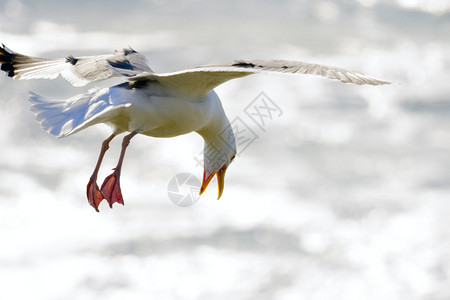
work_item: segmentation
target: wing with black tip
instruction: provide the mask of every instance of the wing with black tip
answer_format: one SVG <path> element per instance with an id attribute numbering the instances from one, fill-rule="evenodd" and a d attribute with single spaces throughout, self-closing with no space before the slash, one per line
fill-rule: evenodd
<path id="1" fill-rule="evenodd" d="M 219 85 L 229 80 L 259 73 L 266 74 L 306 74 L 317 75 L 347 83 L 362 85 L 377 85 L 390 84 L 391 82 L 379 79 L 360 73 L 336 67 L 297 61 L 279 60 L 257 60 L 245 61 L 242 60 L 226 63 L 206 65 L 191 69 L 170 73 L 163 73 L 159 74 L 155 73 L 149 74 L 145 73 L 129 78 L 130 81 L 150 80 L 157 81 L 168 89 L 183 95 L 192 97 L 204 95 Z"/>
<path id="2" fill-rule="evenodd" d="M 122 51 L 117 51 L 113 54 L 105 55 L 76 57 L 70 56 L 65 58 L 53 59 L 40 58 L 23 55 L 15 52 L 2 45 L 0 48 L 0 58 L 1 70 L 5 71 L 8 76 L 17 79 L 52 79 L 56 78 L 60 75 L 67 80 L 74 86 L 83 86 L 89 83 L 107 79 L 114 76 L 135 76 L 142 73 L 151 73 L 152 71 L 146 62 L 146 58 L 141 54 L 129 48 Z"/>

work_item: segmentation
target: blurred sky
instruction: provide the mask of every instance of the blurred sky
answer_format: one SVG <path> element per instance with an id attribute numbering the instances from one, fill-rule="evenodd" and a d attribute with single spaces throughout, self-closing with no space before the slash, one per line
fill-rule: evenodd
<path id="1" fill-rule="evenodd" d="M 293 59 L 340 66 L 398 83 L 380 87 L 352 86 L 313 76 L 254 76 L 225 83 L 216 89 L 231 121 L 240 117 L 259 137 L 244 150 L 228 170 L 224 195 L 216 202 L 217 185 L 213 181 L 205 194 L 192 207 L 177 207 L 168 199 L 167 186 L 176 174 L 187 172 L 201 178 L 203 170 L 195 161 L 202 149 L 202 140 L 196 133 L 168 140 L 136 136 L 128 149 L 121 182 L 126 204 L 110 210 L 104 202 L 96 214 L 85 198 L 85 188 L 104 138 L 109 135 L 108 127 L 95 126 L 66 139 L 56 140 L 38 127 L 26 101 L 28 90 L 53 98 L 67 98 L 96 86 L 115 84 L 116 80 L 76 89 L 63 80 L 12 81 L 4 75 L 0 77 L 0 299 L 417 299 L 450 299 L 450 117 L 450 36 L 450 2 L 443 0 L 236 1 L 177 0 L 131 1 L 31 1 L 7 0 L 0 3 L 0 42 L 20 53 L 44 57 L 59 57 L 109 53 L 130 46 L 148 57 L 149 65 L 157 72 L 172 71 L 204 64 L 239 59 L 264 58 Z M 245 109 L 262 91 L 284 112 L 260 128 L 245 115 Z M 119 156 L 119 138 L 111 144 L 98 180 L 108 175 Z"/>

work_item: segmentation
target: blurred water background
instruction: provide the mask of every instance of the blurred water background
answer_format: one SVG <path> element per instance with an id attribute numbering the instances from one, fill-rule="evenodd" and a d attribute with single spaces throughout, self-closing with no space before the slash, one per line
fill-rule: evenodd
<path id="1" fill-rule="evenodd" d="M 203 171 L 194 158 L 202 151 L 202 139 L 195 134 L 165 140 L 137 136 L 130 145 L 123 170 L 122 187 L 126 204 L 110 210 L 104 202 L 97 214 L 85 200 L 85 188 L 98 154 L 102 140 L 109 135 L 109 128 L 99 125 L 66 139 L 57 140 L 38 128 L 26 100 L 28 90 L 50 97 L 67 98 L 93 87 L 75 88 L 63 80 L 13 81 L 2 75 L 0 81 L 0 299 L 433 299 L 450 299 L 450 3 L 445 0 L 358 0 L 208 1 L 204 0 L 98 1 L 7 0 L 0 3 L 0 41 L 19 53 L 45 57 L 57 57 L 102 54 L 129 46 L 148 56 L 149 64 L 156 72 L 174 71 L 203 64 L 240 59 L 265 58 L 294 59 L 345 67 L 400 84 L 378 87 L 352 86 L 312 76 L 254 76 L 229 82 L 216 89 L 231 120 L 239 116 L 259 137 L 242 152 L 228 171 L 224 196 L 216 202 L 217 185 L 213 181 L 205 194 L 191 207 L 177 207 L 168 199 L 167 184 L 178 173 L 187 172 L 201 178 Z M 246 117 L 244 109 L 263 91 L 282 111 L 262 129 Z M 120 145 L 119 138 L 112 143 L 101 170 L 100 183 L 117 161 Z"/>

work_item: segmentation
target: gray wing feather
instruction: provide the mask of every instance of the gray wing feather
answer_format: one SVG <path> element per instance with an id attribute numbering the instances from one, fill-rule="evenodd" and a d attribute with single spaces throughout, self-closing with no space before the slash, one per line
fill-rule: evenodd
<path id="1" fill-rule="evenodd" d="M 150 74 L 144 73 L 128 79 L 131 81 L 148 80 L 157 81 L 171 90 L 180 94 L 192 97 L 204 95 L 219 85 L 229 80 L 258 73 L 278 74 L 282 73 L 291 74 L 306 74 L 317 75 L 328 78 L 338 80 L 345 83 L 377 85 L 390 84 L 391 82 L 377 79 L 373 77 L 341 68 L 317 64 L 307 63 L 297 61 L 279 60 L 253 60 L 247 61 L 241 60 L 233 62 L 201 66 L 196 68 L 170 73 L 156 74 L 154 73 Z"/>
<path id="2" fill-rule="evenodd" d="M 229 63 L 208 65 L 199 67 L 201 69 L 231 68 L 234 70 L 235 68 L 248 70 L 252 70 L 253 73 L 278 73 L 301 74 L 308 74 L 320 76 L 341 81 L 345 83 L 351 83 L 360 85 L 364 84 L 377 85 L 388 84 L 392 82 L 377 79 L 373 77 L 356 72 L 336 67 L 318 64 L 308 63 L 298 61 L 280 60 L 253 60 L 247 61 L 242 60 Z"/>
<path id="3" fill-rule="evenodd" d="M 70 56 L 66 58 L 54 59 L 49 59 L 33 57 L 20 54 L 13 51 L 3 45 L 0 48 L 0 59 L 1 69 L 7 73 L 7 75 L 16 79 L 54 79 L 60 75 L 67 80 L 74 86 L 83 86 L 91 82 L 103 80 L 115 76 L 133 76 L 145 72 L 153 72 L 147 65 L 145 56 L 131 49 L 118 50 L 115 54 L 105 55 L 76 57 Z"/>
<path id="4" fill-rule="evenodd" d="M 108 65 L 113 71 L 127 77 L 134 76 L 138 75 L 145 72 L 149 73 L 153 72 L 149 66 L 148 66 L 146 58 L 141 54 L 137 52 L 130 48 L 129 48 L 117 53 L 111 57 L 107 58 Z"/>

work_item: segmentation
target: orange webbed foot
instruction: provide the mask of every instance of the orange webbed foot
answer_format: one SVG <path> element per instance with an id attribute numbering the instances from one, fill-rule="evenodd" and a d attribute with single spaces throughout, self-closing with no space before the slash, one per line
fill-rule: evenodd
<path id="1" fill-rule="evenodd" d="M 87 187 L 87 196 L 89 204 L 94 207 L 94 208 L 98 213 L 99 211 L 98 207 L 100 203 L 104 198 L 104 197 L 97 184 L 95 180 L 91 179 L 88 184 Z"/>
<path id="2" fill-rule="evenodd" d="M 119 182 L 120 177 L 118 173 L 119 172 L 114 172 L 106 178 L 103 183 L 101 188 L 101 192 L 105 198 L 108 202 L 110 207 L 112 208 L 112 205 L 117 202 L 118 203 L 124 205 L 124 203 L 120 187 L 120 180 Z"/>

